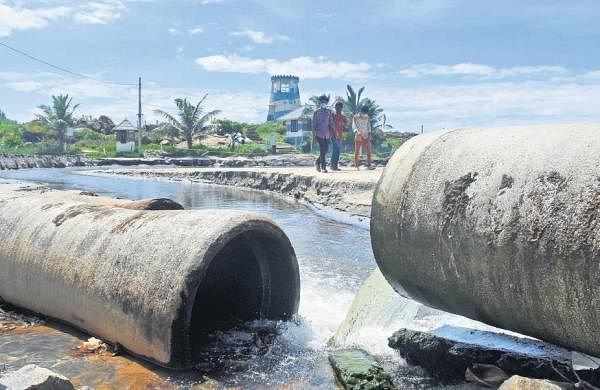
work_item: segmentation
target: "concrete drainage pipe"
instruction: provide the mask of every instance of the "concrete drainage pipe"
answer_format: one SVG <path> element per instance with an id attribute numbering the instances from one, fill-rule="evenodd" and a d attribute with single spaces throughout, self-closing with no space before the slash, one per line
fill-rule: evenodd
<path id="1" fill-rule="evenodd" d="M 566 125 L 462 130 L 418 136 L 405 143 L 391 159 L 378 184 L 373 200 L 371 225 L 372 245 L 378 265 L 386 278 L 398 292 L 430 306 L 600 356 L 600 125 L 572 126 Z"/>
<path id="2" fill-rule="evenodd" d="M 74 200 L 71 192 L 62 199 L 56 190 L 48 197 L 38 191 L 15 191 L 13 186 L 0 184 L 0 296 L 5 302 L 64 321 L 113 343 L 118 343 L 134 354 L 167 367 L 180 369 L 192 366 L 203 335 L 213 330 L 227 328 L 240 322 L 258 318 L 287 319 L 297 312 L 299 300 L 299 271 L 294 251 L 286 235 L 270 220 L 248 212 L 212 210 L 198 211 L 139 211 Z"/>

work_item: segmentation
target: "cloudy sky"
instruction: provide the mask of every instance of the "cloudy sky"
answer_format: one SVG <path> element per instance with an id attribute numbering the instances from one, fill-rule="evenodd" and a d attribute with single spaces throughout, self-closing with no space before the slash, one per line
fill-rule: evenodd
<path id="1" fill-rule="evenodd" d="M 266 118 L 271 74 L 288 73 L 300 76 L 301 97 L 305 102 L 311 95 L 325 93 L 343 96 L 346 84 L 366 87 L 365 95 L 375 99 L 386 111 L 390 122 L 397 130 L 414 130 L 424 125 L 426 131 L 442 128 L 528 123 L 600 121 L 600 0 L 529 1 L 455 0 L 302 1 L 294 0 L 77 0 L 0 0 L 0 42 L 73 72 L 69 74 L 29 59 L 0 45 L 0 107 L 9 117 L 24 121 L 32 119 L 38 105 L 47 103 L 52 94 L 69 93 L 80 106 L 80 113 L 94 115 L 107 114 L 117 121 L 127 116 L 134 121 L 137 108 L 137 90 L 134 85 L 140 75 L 143 80 L 143 109 L 146 121 L 156 121 L 153 108 L 172 109 L 172 98 L 184 95 L 194 100 L 208 92 L 207 107 L 223 109 L 223 117 L 259 123 Z"/>

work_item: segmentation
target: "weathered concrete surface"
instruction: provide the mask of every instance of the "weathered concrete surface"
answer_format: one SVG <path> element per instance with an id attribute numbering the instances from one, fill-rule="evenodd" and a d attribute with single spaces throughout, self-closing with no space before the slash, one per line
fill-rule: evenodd
<path id="1" fill-rule="evenodd" d="M 275 192 L 292 198 L 306 201 L 312 204 L 321 205 L 366 218 L 371 215 L 371 201 L 376 184 L 382 172 L 381 168 L 371 171 L 366 170 L 356 171 L 355 169 L 345 168 L 338 172 L 318 173 L 313 167 L 309 168 L 304 167 L 284 168 L 263 167 L 265 168 L 163 168 L 141 169 L 116 169 L 104 172 L 115 174 L 190 180 L 199 182 L 242 187 Z"/>
<path id="2" fill-rule="evenodd" d="M 509 329 L 594 355 L 600 355 L 600 179 L 598 171 L 600 164 L 600 125 L 566 125 L 463 130 L 428 134 L 411 139 L 398 150 L 386 168 L 374 196 L 371 224 L 372 245 L 378 265 L 395 290 L 433 307 L 459 314 L 502 328 Z"/>
<path id="3" fill-rule="evenodd" d="M 45 368 L 31 364 L 25 366 L 18 370 L 4 376 L 0 377 L 0 390 L 73 390 L 74 387 L 68 378 L 54 372 Z"/>
<path id="4" fill-rule="evenodd" d="M 42 185 L 33 185 L 18 181 L 12 180 L 4 180 L 0 179 L 0 185 L 10 185 L 15 191 L 24 192 L 36 191 L 43 195 L 48 200 L 52 200 L 56 202 L 64 202 L 66 199 L 79 202 L 84 202 L 97 205 L 115 207 L 136 210 L 184 210 L 183 206 L 177 202 L 167 198 L 154 198 L 137 200 L 133 200 L 117 198 L 100 197 L 97 193 L 86 191 L 62 190 L 53 190 L 52 188 Z"/>
<path id="5" fill-rule="evenodd" d="M 69 155 L 60 156 L 38 155 L 40 156 L 12 155 L 8 155 L 0 154 L 0 170 L 15 169 L 38 168 L 62 168 L 74 166 L 89 166 L 96 165 L 94 160 L 79 156 L 67 156 Z"/>
<path id="6" fill-rule="evenodd" d="M 293 154 L 258 156 L 220 157 L 213 156 L 195 157 L 172 157 L 146 153 L 145 157 L 134 158 L 128 157 L 116 157 L 93 159 L 80 156 L 65 155 L 61 156 L 47 155 L 14 155 L 0 154 L 0 170 L 11 169 L 42 168 L 61 168 L 75 166 L 108 166 L 113 165 L 130 166 L 147 165 L 154 166 L 167 165 L 188 167 L 314 167 L 315 156 L 310 154 Z M 387 159 L 373 161 L 373 165 L 383 166 L 387 163 Z M 339 161 L 342 166 L 347 164 L 343 161 Z"/>
<path id="7" fill-rule="evenodd" d="M 4 238 L 0 248 L 0 294 L 1 300 L 69 323 L 111 343 L 118 343 L 133 353 L 165 366 L 176 368 L 188 367 L 194 364 L 198 346 L 206 332 L 242 321 L 257 318 L 287 318 L 297 311 L 299 295 L 299 275 L 295 254 L 287 237 L 272 221 L 252 213 L 232 211 L 137 211 L 73 200 L 70 192 L 60 202 L 58 191 L 45 192 L 41 190 L 17 191 L 18 185 L 2 184 L 0 188 L 0 235 Z"/>
<path id="8" fill-rule="evenodd" d="M 334 370 L 339 381 L 342 385 L 344 389 L 373 389 L 371 390 L 380 389 L 382 390 L 395 388 L 389 375 L 385 372 L 383 368 L 374 358 L 364 351 L 357 349 L 346 349 L 332 352 L 329 356 L 329 360 Z"/>

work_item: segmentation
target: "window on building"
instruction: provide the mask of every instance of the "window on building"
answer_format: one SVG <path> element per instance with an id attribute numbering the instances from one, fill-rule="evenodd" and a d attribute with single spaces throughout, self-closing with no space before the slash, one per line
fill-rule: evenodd
<path id="1" fill-rule="evenodd" d="M 127 132 L 125 131 L 117 131 L 116 133 L 118 142 L 121 143 L 127 143 Z"/>
<path id="2" fill-rule="evenodd" d="M 298 130 L 298 120 L 292 120 L 291 123 L 291 132 L 297 132 Z"/>
<path id="3" fill-rule="evenodd" d="M 289 84 L 282 84 L 281 87 L 281 92 L 285 92 L 285 93 L 289 92 Z"/>

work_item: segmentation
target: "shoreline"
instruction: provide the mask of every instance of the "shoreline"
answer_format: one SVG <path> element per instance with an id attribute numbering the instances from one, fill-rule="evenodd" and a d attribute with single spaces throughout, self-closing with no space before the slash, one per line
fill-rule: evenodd
<path id="1" fill-rule="evenodd" d="M 97 171 L 102 174 L 117 175 L 146 178 L 160 178 L 170 180 L 187 180 L 198 183 L 241 187 L 278 194 L 290 199 L 305 203 L 316 211 L 326 214 L 341 213 L 333 219 L 346 219 L 363 226 L 370 219 L 371 203 L 372 196 L 379 178 L 383 171 L 381 168 L 371 171 L 364 170 L 344 169 L 338 172 L 318 173 L 312 168 L 305 167 L 219 168 L 177 168 L 167 167 L 145 168 L 121 168 Z"/>
<path id="2" fill-rule="evenodd" d="M 153 156 L 132 158 L 123 157 L 90 158 L 78 155 L 36 155 L 0 154 L 0 170 L 28 169 L 33 168 L 61 168 L 77 166 L 123 166 L 127 167 L 136 166 L 167 166 L 190 167 L 313 167 L 316 156 L 310 154 L 288 154 L 257 156 L 242 156 L 220 157 L 212 156 L 186 157 Z M 373 160 L 374 166 L 385 166 L 388 160 Z M 346 166 L 348 162 L 340 160 L 340 166 Z"/>

